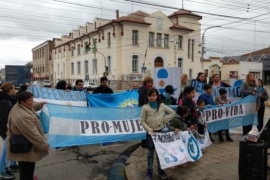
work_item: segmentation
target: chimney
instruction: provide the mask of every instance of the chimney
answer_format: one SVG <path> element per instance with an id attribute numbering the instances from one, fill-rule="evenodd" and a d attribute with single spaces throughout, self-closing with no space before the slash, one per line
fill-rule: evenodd
<path id="1" fill-rule="evenodd" d="M 120 18 L 119 17 L 119 10 L 116 10 L 116 19 Z"/>

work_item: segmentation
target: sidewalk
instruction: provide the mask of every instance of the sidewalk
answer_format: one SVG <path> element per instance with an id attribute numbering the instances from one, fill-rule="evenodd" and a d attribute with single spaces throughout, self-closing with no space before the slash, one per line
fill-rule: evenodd
<path id="1" fill-rule="evenodd" d="M 187 168 L 182 168 L 178 167 L 174 170 L 170 169 L 165 170 L 169 176 L 171 180 L 190 180 L 188 179 L 197 180 L 238 180 L 238 168 L 239 146 L 240 134 L 232 134 L 231 136 L 234 140 L 234 142 L 226 142 L 214 144 L 206 149 L 206 151 L 203 155 L 202 158 L 195 162 L 189 164 Z M 126 177 L 130 180 L 144 179 L 147 167 L 147 149 L 142 148 L 140 147 L 131 155 L 127 162 L 126 171 Z M 153 179 L 161 179 L 156 175 L 157 171 L 156 157 L 154 160 L 155 166 L 153 172 L 154 174 Z M 216 135 L 214 135 L 213 138 L 218 139 Z"/>

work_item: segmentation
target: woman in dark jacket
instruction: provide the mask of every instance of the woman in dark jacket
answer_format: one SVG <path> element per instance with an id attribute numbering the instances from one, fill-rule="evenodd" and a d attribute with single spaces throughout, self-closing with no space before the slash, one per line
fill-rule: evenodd
<path id="1" fill-rule="evenodd" d="M 9 82 L 5 82 L 7 83 L 3 83 L 1 87 L 0 98 L 0 135 L 4 141 L 4 145 L 2 150 L 2 154 L 0 164 L 0 174 L 1 178 L 6 179 L 11 179 L 16 177 L 11 173 L 11 172 L 6 169 L 6 138 L 8 117 L 10 112 L 12 108 L 16 103 L 17 101 L 16 96 L 16 92 L 15 88 L 13 84 Z M 18 171 L 18 167 L 14 161 L 11 161 L 10 164 L 10 168 L 13 170 L 17 169 Z"/>
<path id="2" fill-rule="evenodd" d="M 269 97 L 268 98 L 268 94 L 267 92 L 264 88 L 263 85 L 263 81 L 260 79 L 258 79 L 258 94 L 260 98 L 260 104 L 258 112 L 258 127 L 257 125 L 258 131 L 262 131 L 261 130 L 264 124 L 263 119 L 264 121 L 265 107 L 265 100 L 266 102 Z"/>
<path id="3" fill-rule="evenodd" d="M 24 84 L 22 85 L 21 86 L 18 92 L 17 91 L 17 95 L 18 93 L 26 91 L 28 87 L 28 86 Z"/>
<path id="4" fill-rule="evenodd" d="M 146 104 L 147 94 L 148 89 L 150 89 L 153 85 L 153 79 L 151 77 L 147 76 L 146 76 L 143 81 L 143 82 L 142 86 L 138 89 L 139 96 L 138 101 L 138 106 L 144 106 L 142 105 Z M 141 147 L 146 148 L 147 148 L 147 141 L 144 139 L 141 141 L 142 143 Z"/>

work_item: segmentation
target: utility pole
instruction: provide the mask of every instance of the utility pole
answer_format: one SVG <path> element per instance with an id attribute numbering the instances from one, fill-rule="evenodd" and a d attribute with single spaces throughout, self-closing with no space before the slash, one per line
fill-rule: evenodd
<path id="1" fill-rule="evenodd" d="M 210 29 L 215 28 L 222 27 L 220 26 L 212 26 L 207 28 L 206 28 L 203 33 L 202 38 L 202 42 L 201 46 L 202 44 L 201 55 L 201 60 L 202 72 L 204 72 L 203 61 L 204 61 L 205 47 L 204 48 L 205 42 L 205 32 Z"/>
<path id="2" fill-rule="evenodd" d="M 97 39 L 94 39 L 94 47 L 92 48 L 93 50 L 94 56 L 96 60 L 97 58 L 96 57 L 96 53 L 97 53 L 101 54 L 104 58 L 104 66 L 105 72 L 104 70 L 103 76 L 106 77 L 108 76 L 108 67 L 106 65 L 106 58 L 104 54 L 98 51 L 96 47 L 96 43 Z"/>

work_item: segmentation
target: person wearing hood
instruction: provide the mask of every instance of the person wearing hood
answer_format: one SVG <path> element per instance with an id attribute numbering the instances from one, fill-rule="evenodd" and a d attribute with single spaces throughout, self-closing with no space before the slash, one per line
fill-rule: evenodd
<path id="1" fill-rule="evenodd" d="M 106 94 L 112 94 L 113 92 L 113 90 L 107 86 L 107 81 L 108 81 L 107 77 L 101 77 L 100 80 L 100 86 L 94 89 L 93 94 L 99 94 L 97 93 Z"/>
<path id="2" fill-rule="evenodd" d="M 0 100 L 0 134 L 3 140 L 4 140 L 4 144 L 2 152 L 1 160 L 0 165 L 0 178 L 7 179 L 11 179 L 15 178 L 15 177 L 6 166 L 7 166 L 6 161 L 6 138 L 8 117 L 10 112 L 12 108 L 17 102 L 16 96 L 16 92 L 15 88 L 13 84 L 9 82 L 8 82 L 1 84 Z M 18 170 L 18 167 L 14 161 L 10 161 L 10 169 L 14 170 Z"/>
<path id="3" fill-rule="evenodd" d="M 25 84 L 21 85 L 21 86 L 17 93 L 18 94 L 21 92 L 23 92 L 27 90 L 28 86 Z"/>
<path id="4" fill-rule="evenodd" d="M 176 101 L 174 97 L 171 95 L 174 93 L 174 89 L 172 85 L 167 85 L 165 88 L 165 90 L 160 96 L 163 101 L 165 105 L 177 105 Z"/>

